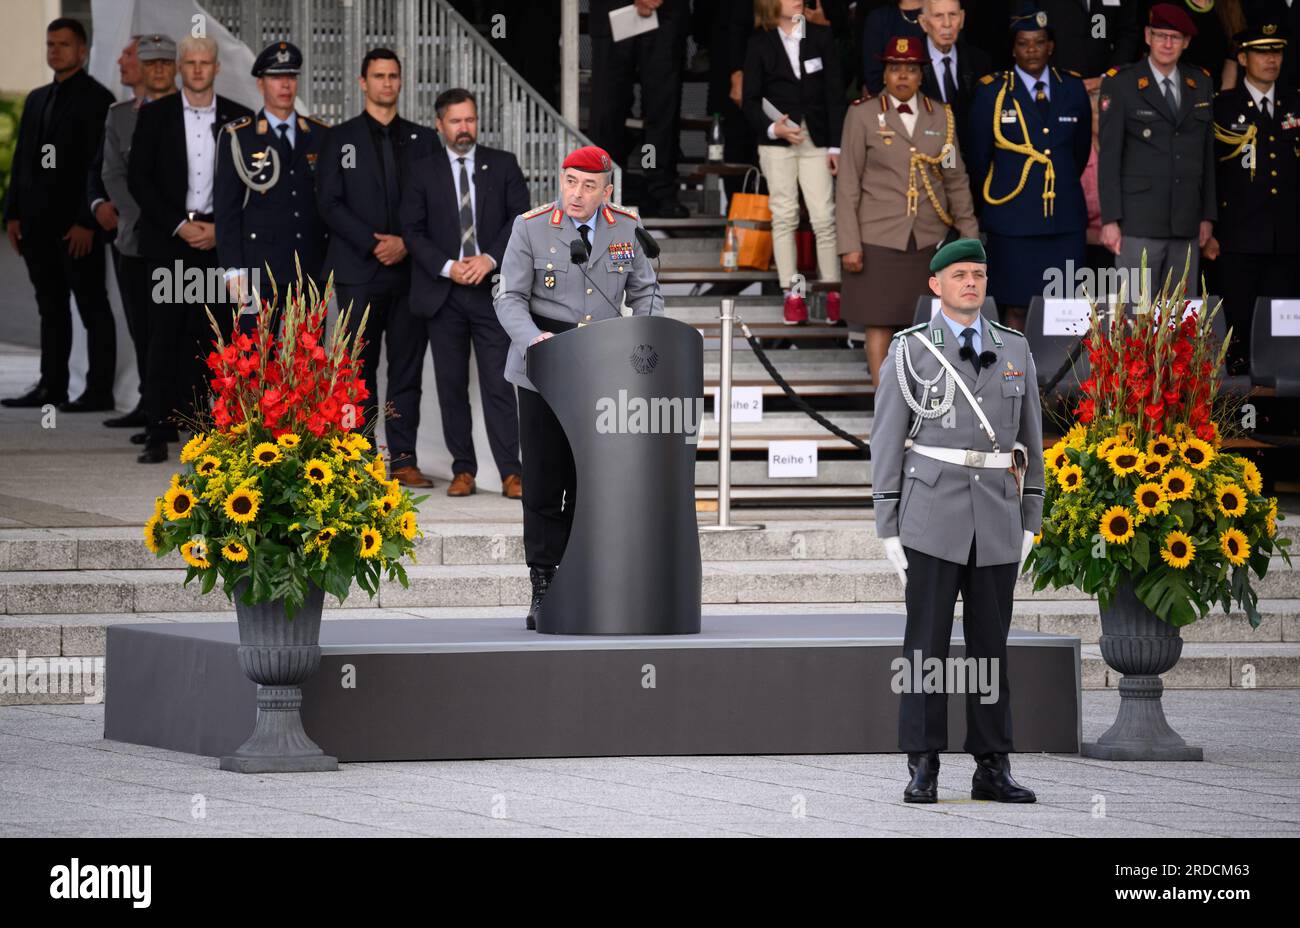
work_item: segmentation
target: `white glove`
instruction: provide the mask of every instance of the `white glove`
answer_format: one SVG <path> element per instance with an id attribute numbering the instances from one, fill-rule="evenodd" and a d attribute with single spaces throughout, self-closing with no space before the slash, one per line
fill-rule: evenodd
<path id="1" fill-rule="evenodd" d="M 899 536 L 894 536 L 883 539 L 885 553 L 887 558 L 896 571 L 901 583 L 906 587 L 906 572 L 908 564 Z"/>
<path id="2" fill-rule="evenodd" d="M 1023 534 L 1024 535 L 1018 573 L 1023 572 L 1025 562 L 1033 546 L 1034 542 L 1035 533 L 1026 530 Z"/>

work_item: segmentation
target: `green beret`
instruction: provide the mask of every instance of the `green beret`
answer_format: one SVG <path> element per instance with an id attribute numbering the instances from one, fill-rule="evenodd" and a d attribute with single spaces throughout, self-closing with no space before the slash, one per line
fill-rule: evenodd
<path id="1" fill-rule="evenodd" d="M 979 239 L 967 238 L 956 240 L 941 248 L 936 252 L 929 265 L 931 272 L 936 273 L 954 263 L 963 261 L 987 264 L 987 257 L 984 249 Z"/>

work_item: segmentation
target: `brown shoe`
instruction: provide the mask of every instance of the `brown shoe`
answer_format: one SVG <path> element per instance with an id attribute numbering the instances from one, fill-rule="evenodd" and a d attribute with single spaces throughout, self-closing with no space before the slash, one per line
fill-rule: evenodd
<path id="1" fill-rule="evenodd" d="M 515 473 L 504 477 L 503 484 L 502 493 L 506 498 L 515 499 L 522 499 L 522 484 L 521 477 Z"/>
<path id="2" fill-rule="evenodd" d="M 467 472 L 462 472 L 455 475 L 447 491 L 447 495 L 451 497 L 461 497 L 470 495 L 476 493 L 475 477 Z"/>
<path id="3" fill-rule="evenodd" d="M 432 487 L 436 484 L 429 476 L 419 471 L 417 467 L 412 465 L 396 468 L 391 471 L 391 476 L 404 486 L 411 487 L 420 487 L 425 488 Z"/>

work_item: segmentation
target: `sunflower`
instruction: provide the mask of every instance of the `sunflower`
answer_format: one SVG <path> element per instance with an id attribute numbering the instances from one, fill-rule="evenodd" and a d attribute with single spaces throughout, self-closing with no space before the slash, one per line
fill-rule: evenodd
<path id="1" fill-rule="evenodd" d="M 408 540 L 413 540 L 418 530 L 418 528 L 415 512 L 409 511 L 400 516 L 399 529 L 404 538 Z"/>
<path id="2" fill-rule="evenodd" d="M 189 515 L 195 504 L 195 498 L 189 490 L 179 485 L 170 487 L 164 497 L 164 512 L 168 520 L 175 521 Z"/>
<path id="3" fill-rule="evenodd" d="M 314 542 L 318 545 L 326 545 L 337 535 L 338 531 L 332 527 L 326 527 L 319 530 L 314 537 Z"/>
<path id="4" fill-rule="evenodd" d="M 249 556 L 249 551 L 242 543 L 235 541 L 231 541 L 221 548 L 221 552 L 224 558 L 229 561 L 239 563 L 247 561 Z"/>
<path id="5" fill-rule="evenodd" d="M 208 450 L 212 440 L 208 435 L 201 433 L 193 436 L 185 445 L 182 450 L 180 457 L 180 463 L 187 463 L 194 460 Z"/>
<path id="6" fill-rule="evenodd" d="M 355 448 L 359 451 L 366 451 L 371 450 L 371 444 L 363 435 L 357 432 L 351 432 L 344 440 L 345 444 Z"/>
<path id="7" fill-rule="evenodd" d="M 1142 515 L 1154 515 L 1165 511 L 1166 494 L 1161 484 L 1154 482 L 1147 482 L 1138 486 L 1134 495 L 1135 504 Z"/>
<path id="8" fill-rule="evenodd" d="M 1243 481 L 1250 492 L 1255 495 L 1262 495 L 1262 476 L 1257 466 L 1252 460 L 1238 456 L 1238 461 L 1242 467 L 1243 475 Z"/>
<path id="9" fill-rule="evenodd" d="M 1196 437 L 1190 437 L 1178 447 L 1184 461 L 1195 470 L 1202 470 L 1209 466 L 1215 456 L 1215 452 L 1210 444 Z"/>
<path id="10" fill-rule="evenodd" d="M 1174 430 L 1174 439 L 1179 445 L 1190 438 L 1194 437 L 1194 433 L 1188 425 L 1180 422 L 1175 425 Z"/>
<path id="11" fill-rule="evenodd" d="M 1246 512 L 1246 495 L 1244 490 L 1238 485 L 1231 483 L 1221 484 L 1216 490 L 1215 495 L 1219 510 L 1223 514 L 1230 517 L 1236 517 L 1242 515 Z"/>
<path id="12" fill-rule="evenodd" d="M 390 480 L 382 481 L 383 486 L 387 489 L 387 495 L 400 499 L 403 493 L 402 487 L 400 482 L 396 477 Z"/>
<path id="13" fill-rule="evenodd" d="M 1196 549 L 1191 538 L 1187 534 L 1177 531 L 1172 531 L 1165 536 L 1161 557 L 1169 566 L 1180 569 L 1186 568 L 1195 556 Z"/>
<path id="14" fill-rule="evenodd" d="M 1106 541 L 1123 544 L 1131 540 L 1135 534 L 1133 518 L 1129 510 L 1122 506 L 1112 506 L 1102 515 L 1099 525 L 1101 534 Z"/>
<path id="15" fill-rule="evenodd" d="M 247 420 L 234 426 L 230 430 L 231 434 L 236 435 L 244 434 L 249 429 L 250 424 Z"/>
<path id="16" fill-rule="evenodd" d="M 260 495 L 258 491 L 240 487 L 235 490 L 226 498 L 224 506 L 226 515 L 234 522 L 244 524 L 251 522 L 257 515 L 260 504 Z"/>
<path id="17" fill-rule="evenodd" d="M 221 464 L 220 459 L 212 455 L 208 454 L 201 457 L 195 465 L 195 472 L 202 476 L 210 477 L 220 472 Z"/>
<path id="18" fill-rule="evenodd" d="M 373 505 L 379 510 L 381 515 L 388 516 L 397 508 L 401 501 L 400 496 L 386 495 L 375 501 Z"/>
<path id="19" fill-rule="evenodd" d="M 205 543 L 200 539 L 184 542 L 180 547 L 180 552 L 183 558 L 190 566 L 200 569 L 206 569 L 212 566 L 206 558 L 207 551 Z"/>
<path id="20" fill-rule="evenodd" d="M 1086 447 L 1087 435 L 1087 431 L 1086 427 L 1079 423 L 1075 423 L 1068 431 L 1062 440 L 1066 446 L 1074 448 L 1077 450 L 1082 450 Z"/>
<path id="21" fill-rule="evenodd" d="M 1123 438 L 1126 442 L 1131 443 L 1135 441 L 1136 435 L 1134 427 L 1131 423 L 1126 422 L 1118 426 L 1116 434 Z"/>
<path id="22" fill-rule="evenodd" d="M 347 477 L 353 484 L 358 485 L 362 484 L 365 478 L 362 472 L 350 468 L 347 472 Z"/>
<path id="23" fill-rule="evenodd" d="M 382 543 L 381 534 L 370 526 L 361 528 L 359 555 L 364 558 L 374 558 L 379 554 Z"/>
<path id="24" fill-rule="evenodd" d="M 378 482 L 384 482 L 387 478 L 387 474 L 385 462 L 382 456 L 377 455 L 367 466 L 368 473 Z"/>
<path id="25" fill-rule="evenodd" d="M 296 448 L 300 443 L 300 439 L 298 435 L 293 433 L 286 433 L 277 437 L 276 441 L 281 448 L 288 449 Z"/>
<path id="26" fill-rule="evenodd" d="M 1109 436 L 1099 443 L 1096 450 L 1096 454 L 1099 459 L 1105 459 L 1113 448 L 1122 443 L 1122 438 L 1118 436 Z"/>
<path id="27" fill-rule="evenodd" d="M 277 444 L 269 442 L 262 442 L 255 446 L 253 450 L 253 461 L 258 464 L 264 467 L 272 465 L 281 461 L 283 457 L 280 448 Z"/>
<path id="28" fill-rule="evenodd" d="M 1229 528 L 1219 535 L 1220 548 L 1231 564 L 1238 566 L 1244 564 L 1250 555 L 1251 551 L 1245 534 L 1236 528 Z"/>
<path id="29" fill-rule="evenodd" d="M 347 442 L 342 441 L 337 438 L 332 438 L 330 441 L 332 451 L 345 460 L 352 461 L 359 460 L 361 456 L 360 449 Z"/>
<path id="30" fill-rule="evenodd" d="M 1161 484 L 1168 499 L 1172 501 L 1191 498 L 1195 484 L 1195 476 L 1182 467 L 1173 467 L 1165 474 Z"/>
<path id="31" fill-rule="evenodd" d="M 1266 518 L 1266 532 L 1270 538 L 1275 536 L 1277 529 L 1277 515 L 1278 511 L 1276 498 L 1271 498 L 1268 512 Z"/>
<path id="32" fill-rule="evenodd" d="M 1113 473 L 1120 476 L 1139 470 L 1143 464 L 1144 456 L 1140 450 L 1134 446 L 1120 444 L 1112 448 L 1106 458 Z"/>
<path id="33" fill-rule="evenodd" d="M 304 474 L 311 483 L 318 485 L 328 485 L 332 480 L 334 475 L 332 470 L 327 463 L 317 458 L 313 458 L 304 465 Z"/>
<path id="34" fill-rule="evenodd" d="M 1146 451 L 1148 458 L 1160 458 L 1166 465 L 1171 459 L 1176 448 L 1174 442 L 1165 435 L 1161 434 L 1150 439 L 1147 444 Z"/>
<path id="35" fill-rule="evenodd" d="M 1058 441 L 1045 453 L 1044 460 L 1045 465 L 1048 471 L 1055 472 L 1070 462 L 1066 451 L 1067 447 L 1063 439 Z"/>
<path id="36" fill-rule="evenodd" d="M 1033 544 L 1037 545 L 1041 542 L 1043 535 L 1041 530 L 1033 536 Z"/>
<path id="37" fill-rule="evenodd" d="M 148 550 L 157 556 L 161 548 L 161 540 L 159 536 L 159 531 L 162 524 L 161 515 L 155 514 L 148 519 L 144 526 L 143 531 L 145 543 Z"/>
<path id="38" fill-rule="evenodd" d="M 1061 469 L 1057 474 L 1057 482 L 1065 492 L 1074 492 L 1080 489 L 1083 485 L 1083 478 L 1081 466 L 1074 464 L 1069 464 Z"/>
<path id="39" fill-rule="evenodd" d="M 1140 470 L 1141 475 L 1148 478 L 1157 478 L 1162 474 L 1169 459 L 1163 459 L 1155 456 L 1147 455 L 1144 459 L 1143 464 Z"/>

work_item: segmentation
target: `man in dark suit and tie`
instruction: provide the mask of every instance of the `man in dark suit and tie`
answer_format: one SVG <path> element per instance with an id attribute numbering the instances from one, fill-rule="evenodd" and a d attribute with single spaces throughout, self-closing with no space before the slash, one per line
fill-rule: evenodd
<path id="1" fill-rule="evenodd" d="M 473 344 L 489 443 L 502 481 L 502 493 L 509 498 L 522 499 L 517 403 L 514 390 L 504 377 L 510 341 L 497 318 L 492 299 L 492 272 L 500 265 L 515 217 L 529 209 L 529 196 L 522 173 L 513 154 L 477 144 L 477 103 L 471 92 L 458 88 L 443 92 L 435 102 L 436 127 L 446 145 L 413 162 L 401 205 L 402 234 L 413 259 L 411 312 L 427 320 L 427 333 L 434 352 L 434 363 L 445 442 L 453 458 L 453 479 L 448 496 L 466 496 L 474 492 L 477 468 L 468 395 L 468 359 Z"/>
<path id="2" fill-rule="evenodd" d="M 962 0 L 925 0 L 919 22 L 927 37 L 926 47 L 927 61 L 923 71 L 922 94 L 950 105 L 955 119 L 959 146 L 964 157 L 969 159 L 969 127 L 967 118 L 971 101 L 979 86 L 979 79 L 992 70 L 991 60 L 984 51 L 966 42 L 961 35 L 966 20 Z"/>
<path id="3" fill-rule="evenodd" d="M 47 29 L 46 60 L 56 79 L 30 92 L 24 105 L 13 160 L 4 214 L 9 243 L 24 259 L 35 291 L 40 319 L 41 381 L 25 395 L 2 400 L 10 407 L 41 407 L 51 403 L 66 412 L 112 410 L 116 353 L 114 320 L 105 288 L 105 251 L 96 233 L 97 225 L 85 196 L 87 172 L 98 150 L 112 94 L 84 70 L 87 51 L 86 31 L 77 20 L 62 18 L 53 20 Z M 87 335 L 88 370 L 84 394 L 68 403 L 69 364 L 73 335 L 69 297 L 74 295 Z"/>
<path id="4" fill-rule="evenodd" d="M 407 487 L 433 487 L 434 481 L 415 467 L 415 442 L 418 423 L 423 361 L 427 343 L 424 322 L 413 317 L 409 304 L 411 262 L 401 234 L 399 211 L 402 186 L 408 175 L 410 159 L 439 147 L 433 131 L 397 115 L 402 78 L 400 61 L 392 50 L 380 47 L 367 52 L 362 61 L 360 83 L 365 103 L 363 113 L 327 131 L 318 166 L 316 190 L 319 212 L 330 232 L 325 274 L 333 273 L 340 309 L 350 306 L 353 331 L 368 305 L 370 311 L 362 337 L 361 370 L 371 396 L 363 412 L 366 423 L 375 421 L 379 409 L 377 373 L 382 343 L 387 343 L 387 403 L 394 413 L 384 418 L 392 476 Z"/>

